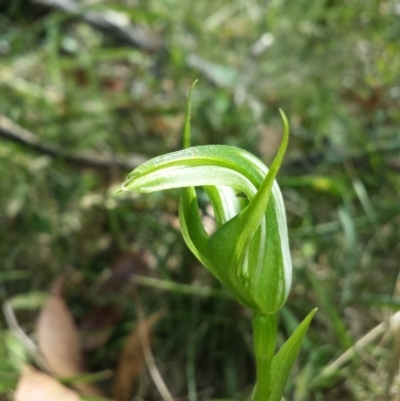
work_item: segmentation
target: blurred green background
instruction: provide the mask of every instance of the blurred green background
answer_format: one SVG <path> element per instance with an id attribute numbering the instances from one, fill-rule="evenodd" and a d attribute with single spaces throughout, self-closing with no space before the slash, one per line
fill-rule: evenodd
<path id="1" fill-rule="evenodd" d="M 280 337 L 283 341 L 314 306 L 319 307 L 287 390 L 287 400 L 399 400 L 400 338 L 396 327 L 364 345 L 331 375 L 322 373 L 349 347 L 396 312 L 400 305 L 398 280 L 400 248 L 400 5 L 396 0 L 273 0 L 267 1 L 245 0 L 166 0 L 52 1 L 2 0 L 0 10 L 0 301 L 26 299 L 24 306 L 16 310 L 21 327 L 29 334 L 33 331 L 40 302 L 29 301 L 48 291 L 59 274 L 66 275 L 64 297 L 82 331 L 94 307 L 112 307 L 109 336 L 103 346 L 87 353 L 86 364 L 94 372 L 114 367 L 124 341 L 137 317 L 137 302 L 131 293 L 138 293 L 146 316 L 164 307 L 167 313 L 154 330 L 152 348 L 160 371 L 173 397 L 192 400 L 249 400 L 255 378 L 251 342 L 251 320 L 247 311 L 225 296 L 218 284 L 187 250 L 177 226 L 178 190 L 148 195 L 114 195 L 129 170 L 147 158 L 180 149 L 186 93 L 191 83 L 198 78 L 192 102 L 193 145 L 221 143 L 243 147 L 270 164 L 279 143 L 282 129 L 278 108 L 285 110 L 291 125 L 290 145 L 278 180 L 287 206 L 291 250 L 294 264 L 294 283 L 289 300 L 280 317 Z M 0 327 L 0 392 L 10 395 L 17 384 L 22 355 L 17 356 L 5 318 Z M 161 399 L 145 372 L 135 390 L 136 399 Z M 104 288 L 104 283 L 121 263 L 125 266 L 117 285 Z M 149 284 L 131 279 L 133 273 L 156 279 Z M 205 220 L 209 219 L 207 198 L 199 199 Z M 107 380 L 100 384 L 106 393 L 112 384 Z M 218 290 L 203 294 L 198 286 Z"/>

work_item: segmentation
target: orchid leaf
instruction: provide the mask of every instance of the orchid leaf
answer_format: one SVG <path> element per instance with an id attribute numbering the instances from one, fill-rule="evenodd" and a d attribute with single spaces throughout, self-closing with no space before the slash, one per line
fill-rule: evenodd
<path id="1" fill-rule="evenodd" d="M 285 343 L 273 358 L 271 368 L 271 385 L 269 398 L 265 401 L 280 401 L 282 397 L 286 383 L 295 360 L 299 351 L 304 338 L 313 317 L 317 310 L 315 309 L 311 311 L 297 328 L 289 339 Z"/>

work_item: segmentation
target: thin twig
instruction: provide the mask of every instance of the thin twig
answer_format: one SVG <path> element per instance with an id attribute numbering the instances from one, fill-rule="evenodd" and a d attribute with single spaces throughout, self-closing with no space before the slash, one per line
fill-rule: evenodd
<path id="1" fill-rule="evenodd" d="M 35 3 L 63 11 L 73 15 L 81 19 L 90 25 L 99 30 L 109 33 L 130 46 L 152 53 L 159 51 L 163 48 L 162 44 L 154 36 L 150 31 L 142 26 L 133 25 L 125 14 L 104 8 L 100 11 L 93 11 L 89 10 L 73 0 L 31 0 Z"/>
<path id="2" fill-rule="evenodd" d="M 10 141 L 24 145 L 39 153 L 62 159 L 68 162 L 80 165 L 86 167 L 101 168 L 105 169 L 117 167 L 129 172 L 150 158 L 140 154 L 131 154 L 125 157 L 118 155 L 99 155 L 92 152 L 76 152 L 66 151 L 57 147 L 43 144 L 37 135 L 20 126 L 5 116 L 0 114 L 0 137 Z M 372 154 L 385 153 L 394 150 L 391 148 L 383 147 L 375 149 L 373 152 L 366 154 L 350 154 L 335 158 L 326 155 L 326 160 L 315 158 L 309 158 L 308 163 L 314 166 L 325 163 L 338 164 L 350 159 L 358 162 Z M 306 167 L 305 158 L 290 160 L 285 167 L 290 169 L 296 167 L 296 174 L 302 173 Z M 394 166 L 388 165 L 389 168 L 395 169 Z M 395 149 L 399 149 L 395 145 Z"/>
<path id="3" fill-rule="evenodd" d="M 146 324 L 142 324 L 145 319 L 139 296 L 137 292 L 135 292 L 134 297 L 138 315 L 138 327 L 140 339 L 147 367 L 155 385 L 164 401 L 175 401 L 168 389 L 160 373 L 151 350 L 149 342 L 149 336 Z M 164 313 L 162 310 L 160 313 Z"/>
<path id="4" fill-rule="evenodd" d="M 28 353 L 39 366 L 50 373 L 51 369 L 37 346 L 25 332 L 21 328 L 19 325 L 10 302 L 6 301 L 3 305 L 3 311 L 5 319 L 9 328 L 11 332 L 19 341 L 23 346 Z"/>
<path id="5" fill-rule="evenodd" d="M 322 371 L 321 376 L 326 377 L 331 375 L 336 372 L 346 363 L 350 360 L 361 350 L 369 344 L 386 331 L 388 327 L 388 323 L 385 322 L 380 324 L 370 331 L 368 333 L 355 343 L 355 345 L 350 348 L 334 361 Z M 390 318 L 389 323 L 389 328 L 393 329 L 400 325 L 400 312 L 397 312 Z"/>
<path id="6" fill-rule="evenodd" d="M 21 144 L 37 152 L 64 160 L 68 162 L 84 166 L 84 167 L 105 168 L 117 167 L 129 171 L 135 168 L 149 158 L 138 154 L 129 155 L 125 158 L 118 155 L 99 155 L 92 152 L 72 152 L 66 151 L 60 148 L 48 145 L 42 144 L 40 138 L 33 133 L 18 125 L 7 117 L 0 114 L 0 137 L 13 142 Z"/>

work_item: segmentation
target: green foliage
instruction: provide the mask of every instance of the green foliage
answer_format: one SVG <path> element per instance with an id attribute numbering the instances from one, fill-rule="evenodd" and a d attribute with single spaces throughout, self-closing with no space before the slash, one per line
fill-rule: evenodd
<path id="1" fill-rule="evenodd" d="M 0 3 L 0 112 L 37 135 L 40 142 L 57 147 L 70 154 L 92 150 L 96 154 L 128 155 L 136 152 L 150 157 L 179 150 L 186 89 L 195 78 L 200 79 L 193 102 L 193 142 L 200 145 L 222 143 L 247 149 L 270 166 L 280 132 L 279 106 L 290 116 L 291 140 L 279 180 L 287 211 L 294 285 L 278 322 L 278 347 L 282 345 L 314 304 L 320 306 L 294 369 L 296 380 L 289 379 L 285 398 L 296 401 L 344 399 L 362 401 L 393 395 L 397 390 L 390 380 L 392 345 L 364 348 L 372 365 L 355 356 L 331 378 L 317 379 L 323 370 L 352 343 L 385 319 L 384 308 L 397 311 L 399 295 L 395 290 L 399 257 L 400 175 L 398 165 L 400 110 L 399 82 L 400 59 L 398 2 L 372 0 L 243 2 L 174 0 L 133 2 L 112 0 L 91 5 L 99 11 L 105 7 L 126 13 L 131 21 L 143 24 L 163 42 L 163 52 L 148 53 L 126 46 L 109 33 L 97 31 L 77 17 L 22 1 Z M 178 193 L 112 196 L 126 172 L 117 168 L 103 170 L 75 165 L 0 138 L 0 302 L 17 294 L 47 292 L 51 283 L 68 265 L 73 271 L 66 296 L 78 323 L 99 299 L 96 292 L 119 253 L 146 248 L 151 257 L 150 281 L 139 291 L 148 312 L 166 306 L 170 312 L 155 333 L 154 352 L 166 383 L 177 396 L 204 397 L 196 392 L 213 387 L 212 398 L 246 399 L 253 382 L 251 324 L 245 312 L 221 292 L 221 288 L 187 251 L 173 217 L 178 214 Z M 114 298 L 103 295 L 100 302 L 123 304 L 121 320 L 114 326 L 111 340 L 87 362 L 93 370 L 108 368 L 118 353 L 122 339 L 135 315 L 135 302 L 120 295 Z M 32 332 L 36 313 L 24 312 L 17 316 L 25 332 Z M 208 196 L 197 192 L 202 219 L 208 218 Z M 9 355 L 0 341 L 1 373 L 9 371 Z M 143 386 L 141 398 L 160 398 L 153 389 Z M 309 271 L 319 286 L 311 284 Z M 188 339 L 187 332 L 199 334 Z"/>

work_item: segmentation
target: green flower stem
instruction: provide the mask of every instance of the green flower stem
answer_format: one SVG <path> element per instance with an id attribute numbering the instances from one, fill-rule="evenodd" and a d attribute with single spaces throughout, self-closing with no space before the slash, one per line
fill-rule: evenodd
<path id="1" fill-rule="evenodd" d="M 253 332 L 254 350 L 256 362 L 256 372 L 257 380 L 253 395 L 253 401 L 268 401 L 270 393 L 270 388 L 271 384 L 270 380 L 271 374 L 271 366 L 275 351 L 277 331 L 277 314 L 269 315 L 254 314 L 253 319 Z"/>

